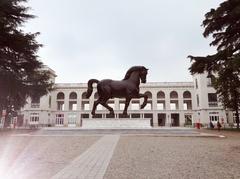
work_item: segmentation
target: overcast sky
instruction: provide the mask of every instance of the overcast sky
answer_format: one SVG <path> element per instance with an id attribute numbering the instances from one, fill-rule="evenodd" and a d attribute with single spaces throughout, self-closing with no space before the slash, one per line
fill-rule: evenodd
<path id="1" fill-rule="evenodd" d="M 214 52 L 214 48 L 208 46 L 211 39 L 206 39 L 202 37 L 203 29 L 201 25 L 204 18 L 204 14 L 212 8 L 216 8 L 222 1 L 222 0 L 158 0 L 58 0 L 29 0 L 28 4 L 32 9 L 28 12 L 38 17 L 25 24 L 25 30 L 31 32 L 39 32 L 42 34 L 36 39 L 45 46 L 39 52 L 40 59 L 51 68 L 56 71 L 57 77 L 55 82 L 66 83 L 74 82 L 78 83 L 87 82 L 90 78 L 105 79 L 107 78 L 119 80 L 123 78 L 127 69 L 134 65 L 142 65 L 150 69 L 147 80 L 151 82 L 166 82 L 191 81 L 192 78 L 188 70 L 190 63 L 187 55 L 205 55 Z"/>

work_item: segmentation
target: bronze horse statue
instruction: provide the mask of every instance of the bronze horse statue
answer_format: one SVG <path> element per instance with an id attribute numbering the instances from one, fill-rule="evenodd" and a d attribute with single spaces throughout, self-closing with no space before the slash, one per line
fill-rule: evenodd
<path id="1" fill-rule="evenodd" d="M 99 98 L 95 101 L 92 110 L 91 114 L 94 116 L 97 105 L 100 104 L 109 110 L 111 116 L 115 116 L 114 115 L 113 107 L 112 109 L 107 103 L 107 101 L 111 98 L 126 98 L 125 105 L 123 112 L 123 115 L 126 116 L 127 114 L 127 110 L 130 102 L 132 98 L 144 98 L 144 101 L 140 108 L 142 109 L 146 106 L 148 98 L 146 94 L 143 94 L 139 93 L 139 89 L 140 81 L 140 79 L 142 83 L 146 83 L 146 78 L 148 70 L 148 69 L 143 66 L 132 66 L 127 72 L 123 80 L 119 81 L 111 80 L 112 79 L 107 79 L 99 81 L 95 79 L 90 79 L 88 82 L 88 88 L 86 96 L 88 99 L 91 95 L 93 90 L 92 84 L 93 86 L 93 83 L 97 83 L 97 90 Z"/>

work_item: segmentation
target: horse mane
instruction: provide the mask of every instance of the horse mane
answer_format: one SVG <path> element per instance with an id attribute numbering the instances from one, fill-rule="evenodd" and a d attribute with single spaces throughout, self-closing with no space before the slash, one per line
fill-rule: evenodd
<path id="1" fill-rule="evenodd" d="M 125 80 L 129 79 L 130 76 L 132 72 L 137 71 L 144 70 L 148 70 L 143 66 L 134 66 L 132 67 L 127 71 L 123 80 Z"/>

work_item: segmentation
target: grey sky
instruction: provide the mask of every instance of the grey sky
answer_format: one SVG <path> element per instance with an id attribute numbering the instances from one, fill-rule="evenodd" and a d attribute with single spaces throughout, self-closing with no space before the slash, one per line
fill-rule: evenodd
<path id="1" fill-rule="evenodd" d="M 214 48 L 208 46 L 210 39 L 204 39 L 202 35 L 203 28 L 200 26 L 204 18 L 204 14 L 212 8 L 217 7 L 223 0 L 183 0 L 185 1 L 173 0 L 166 1 L 160 0 L 120 0 L 122 1 L 111 0 L 29 0 L 28 4 L 33 9 L 29 12 L 39 17 L 29 21 L 26 25 L 26 31 L 37 32 L 38 30 L 41 34 L 37 40 L 45 46 L 39 52 L 39 56 L 44 63 L 56 71 L 58 76 L 56 82 L 87 82 L 88 79 L 93 78 L 102 79 L 106 78 L 117 79 L 122 79 L 127 69 L 134 65 L 145 65 L 149 70 L 148 81 L 191 81 L 192 79 L 188 69 L 190 65 L 189 59 L 185 58 L 189 55 L 205 55 L 213 52 Z"/>

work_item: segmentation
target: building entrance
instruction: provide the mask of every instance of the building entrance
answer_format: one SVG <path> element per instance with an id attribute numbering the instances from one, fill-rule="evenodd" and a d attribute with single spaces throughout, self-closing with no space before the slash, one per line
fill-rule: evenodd
<path id="1" fill-rule="evenodd" d="M 58 126 L 64 126 L 64 114 L 56 114 L 56 118 L 55 125 Z"/>
<path id="2" fill-rule="evenodd" d="M 179 126 L 180 125 L 179 118 L 179 113 L 175 113 L 171 114 L 171 122 L 172 126 Z"/>
<path id="3" fill-rule="evenodd" d="M 184 115 L 185 117 L 185 125 L 187 126 L 191 126 L 192 124 L 192 115 L 190 114 L 186 114 Z"/>
<path id="4" fill-rule="evenodd" d="M 76 127 L 77 114 L 75 113 L 69 113 L 68 116 L 68 126 L 71 127 Z"/>
<path id="5" fill-rule="evenodd" d="M 158 116 L 158 126 L 165 126 L 166 120 L 166 114 L 164 113 L 159 113 Z"/>

